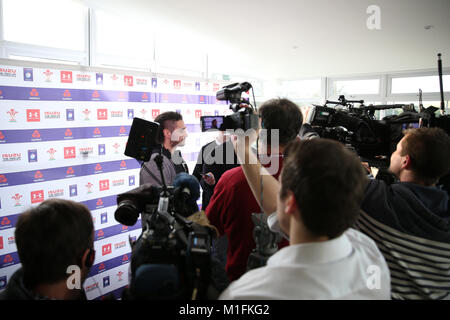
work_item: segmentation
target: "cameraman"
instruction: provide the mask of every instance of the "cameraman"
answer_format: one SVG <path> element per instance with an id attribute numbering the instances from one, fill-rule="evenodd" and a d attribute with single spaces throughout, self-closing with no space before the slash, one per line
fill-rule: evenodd
<path id="1" fill-rule="evenodd" d="M 224 173 L 215 188 L 214 193 L 206 210 L 206 214 L 211 223 L 218 229 L 221 235 L 226 234 L 228 241 L 226 270 L 230 280 L 237 280 L 247 269 L 247 264 L 250 254 L 256 245 L 253 236 L 254 224 L 251 218 L 251 214 L 260 212 L 261 210 L 255 198 L 261 196 L 258 194 L 253 197 L 242 168 L 238 167 Z M 262 148 L 267 150 L 269 154 L 260 153 L 262 156 L 266 156 L 273 175 L 277 180 L 282 164 L 282 153 L 286 144 L 297 137 L 303 120 L 301 112 L 297 105 L 286 99 L 274 99 L 266 102 L 259 108 L 259 114 L 261 121 L 261 128 L 266 130 L 267 135 L 262 134 L 259 141 Z M 277 141 L 271 141 L 272 133 L 279 133 Z"/>
<path id="2" fill-rule="evenodd" d="M 357 228 L 375 240 L 386 259 L 391 271 L 392 299 L 450 299 L 450 257 L 448 253 L 450 248 L 450 221 L 449 198 L 447 192 L 435 186 L 438 180 L 450 171 L 450 137 L 440 128 L 407 129 L 391 156 L 389 171 L 399 179 L 399 183 L 389 185 L 381 180 L 371 180 L 367 186 L 361 214 L 356 224 Z"/>
<path id="3" fill-rule="evenodd" d="M 249 271 L 238 280 L 232 283 L 222 294 L 221 299 L 390 299 L 390 282 L 388 266 L 376 245 L 370 238 L 351 228 L 359 215 L 359 206 L 364 194 L 365 175 L 358 158 L 341 144 L 335 141 L 326 139 L 314 139 L 307 141 L 292 141 L 284 151 L 285 158 L 281 175 L 279 191 L 271 192 L 277 201 L 270 208 L 275 207 L 280 229 L 284 233 L 290 236 L 290 245 L 281 249 L 268 259 L 266 266 Z M 371 277 L 371 269 L 379 270 Z M 268 178 L 278 184 L 269 174 Z M 252 156 L 251 151 L 246 154 Z"/>
<path id="4" fill-rule="evenodd" d="M 158 143 L 162 144 L 162 148 L 156 148 L 152 150 L 152 154 L 150 160 L 144 164 L 140 171 L 140 185 L 150 183 L 153 185 L 162 185 L 160 172 L 154 159 L 160 151 L 163 158 L 163 172 L 165 181 L 167 185 L 172 185 L 176 175 L 181 172 L 185 172 L 188 173 L 188 168 L 180 153 L 180 151 L 175 149 L 180 146 L 184 146 L 187 135 L 186 127 L 181 114 L 174 112 L 165 112 L 155 117 L 155 122 L 160 124 L 157 141 Z"/>
<path id="5" fill-rule="evenodd" d="M 387 260 L 392 276 L 392 299 L 444 299 L 449 297 L 450 277 L 448 266 L 450 262 L 448 251 L 450 247 L 449 203 L 448 193 L 435 186 L 439 178 L 449 172 L 450 160 L 450 137 L 440 128 L 421 128 L 408 130 L 397 145 L 397 149 L 391 156 L 390 171 L 397 176 L 400 182 L 391 185 L 379 180 L 368 180 L 365 190 L 365 194 L 361 207 L 363 211 L 354 226 L 374 239 Z M 266 213 L 274 212 L 278 186 L 278 182 L 269 175 L 264 175 L 264 193 L 263 208 Z M 260 194 L 259 170 L 257 165 L 245 164 L 243 168 L 254 194 Z M 276 225 L 276 218 L 272 219 L 268 218 Z"/>
<path id="6" fill-rule="evenodd" d="M 83 205 L 72 201 L 59 199 L 45 200 L 38 206 L 30 209 L 20 216 L 16 226 L 15 233 L 16 244 L 22 267 L 14 273 L 1 297 L 6 300 L 30 300 L 55 299 L 59 300 L 86 299 L 82 284 L 86 278 L 94 261 L 95 253 L 93 247 L 94 227 L 90 211 Z M 80 271 L 79 288 L 70 289 L 71 279 L 67 279 L 72 275 L 68 271 L 70 266 L 77 266 Z"/>

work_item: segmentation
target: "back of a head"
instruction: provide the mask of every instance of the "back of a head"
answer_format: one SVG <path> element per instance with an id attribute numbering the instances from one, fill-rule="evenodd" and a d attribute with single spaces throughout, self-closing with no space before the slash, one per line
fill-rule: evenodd
<path id="1" fill-rule="evenodd" d="M 154 121 L 160 124 L 160 128 L 158 132 L 157 142 L 159 143 L 163 143 L 164 141 L 164 136 L 163 129 L 167 129 L 171 131 L 171 132 L 175 129 L 177 120 L 178 121 L 183 120 L 182 115 L 176 112 L 170 111 L 162 113 L 156 117 Z"/>
<path id="2" fill-rule="evenodd" d="M 67 278 L 67 267 L 71 265 L 80 265 L 83 252 L 87 249 L 92 247 L 94 227 L 91 214 L 87 207 L 74 201 L 59 199 L 51 199 L 43 202 L 38 206 L 30 209 L 20 216 L 16 226 L 15 235 L 19 257 L 23 268 L 25 285 L 31 288 L 39 284 L 52 284 Z"/>
<path id="3" fill-rule="evenodd" d="M 417 179 L 424 181 L 428 186 L 436 183 L 438 179 L 446 174 L 450 171 L 450 138 L 445 131 L 439 128 L 419 128 L 417 129 L 410 129 L 405 131 L 405 136 L 402 146 L 402 155 L 409 155 L 411 160 L 412 169 Z"/>
<path id="4" fill-rule="evenodd" d="M 333 140 L 325 139 L 313 139 L 302 141 L 294 141 L 288 145 L 285 151 L 285 157 L 283 171 L 281 179 L 281 197 L 286 196 L 288 190 L 292 191 L 295 196 L 303 223 L 311 233 L 317 236 L 326 236 L 332 239 L 337 237 L 354 224 L 358 216 L 366 182 L 366 177 L 362 166 L 357 156 L 342 144 Z"/>
<path id="5" fill-rule="evenodd" d="M 267 141 L 262 141 L 268 144 L 271 144 L 271 134 L 272 130 L 278 130 L 279 134 L 279 144 L 284 145 L 296 138 L 299 133 L 303 121 L 303 117 L 299 107 L 290 100 L 281 98 L 277 99 L 272 99 L 265 102 L 259 109 L 259 113 L 261 120 L 261 129 L 267 129 Z"/>

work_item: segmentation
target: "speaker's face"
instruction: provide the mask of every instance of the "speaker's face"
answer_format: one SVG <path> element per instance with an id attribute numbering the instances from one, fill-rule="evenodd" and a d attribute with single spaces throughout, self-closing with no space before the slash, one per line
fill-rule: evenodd
<path id="1" fill-rule="evenodd" d="M 171 139 L 172 145 L 180 146 L 180 147 L 185 145 L 185 139 L 187 138 L 188 134 L 186 126 L 183 120 L 180 120 L 176 122 L 176 126 L 174 130 L 171 134 Z"/>

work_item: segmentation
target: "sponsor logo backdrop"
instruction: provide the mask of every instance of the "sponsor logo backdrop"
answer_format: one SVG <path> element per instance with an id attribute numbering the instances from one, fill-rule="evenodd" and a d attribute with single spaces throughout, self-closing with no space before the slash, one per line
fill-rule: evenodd
<path id="1" fill-rule="evenodd" d="M 12 275 L 20 266 L 14 235 L 15 226 L 21 213 L 47 199 L 62 198 L 84 203 L 91 210 L 95 228 L 95 242 L 96 258 L 89 276 L 84 285 L 88 299 L 101 299 L 104 295 L 113 293 L 118 299 L 124 287 L 128 285 L 128 269 L 131 253 L 129 238 L 138 238 L 141 232 L 140 219 L 135 226 L 127 227 L 115 222 L 116 195 L 139 186 L 139 163 L 123 154 L 133 117 L 151 120 L 164 111 L 175 111 L 182 114 L 189 133 L 185 146 L 180 149 L 192 173 L 201 146 L 212 140 L 215 134 L 200 132 L 200 116 L 229 113 L 228 105 L 215 99 L 215 93 L 226 83 L 184 80 L 135 75 L 131 72 L 118 74 L 112 73 L 78 71 L 70 67 L 63 69 L 35 67 L 31 65 L 24 67 L 0 64 L 0 291 L 5 288 Z"/>

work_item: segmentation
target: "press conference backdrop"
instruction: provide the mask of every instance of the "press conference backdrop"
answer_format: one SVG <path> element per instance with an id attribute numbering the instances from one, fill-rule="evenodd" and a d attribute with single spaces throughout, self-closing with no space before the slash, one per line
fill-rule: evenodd
<path id="1" fill-rule="evenodd" d="M 139 186 L 139 167 L 138 161 L 123 155 L 133 117 L 151 120 L 164 111 L 175 111 L 181 113 L 187 126 L 189 136 L 181 152 L 192 173 L 201 146 L 212 140 L 211 135 L 200 133 L 200 121 L 201 115 L 219 115 L 228 111 L 228 105 L 215 99 L 215 92 L 227 83 L 163 78 L 117 70 L 108 73 L 90 68 L 78 68 L 73 66 L 30 64 L 23 62 L 10 65 L 10 60 L 0 62 L 0 199 L 0 291 L 4 290 L 11 276 L 20 266 L 14 235 L 15 225 L 21 213 L 47 199 L 56 198 L 70 199 L 84 204 L 91 210 L 95 227 L 95 242 L 96 258 L 89 276 L 84 285 L 88 299 L 100 299 L 107 294 L 114 294 L 118 299 L 124 287 L 128 285 L 128 272 L 131 250 L 128 238 L 137 238 L 141 232 L 140 219 L 135 226 L 127 227 L 115 222 L 116 195 Z"/>

